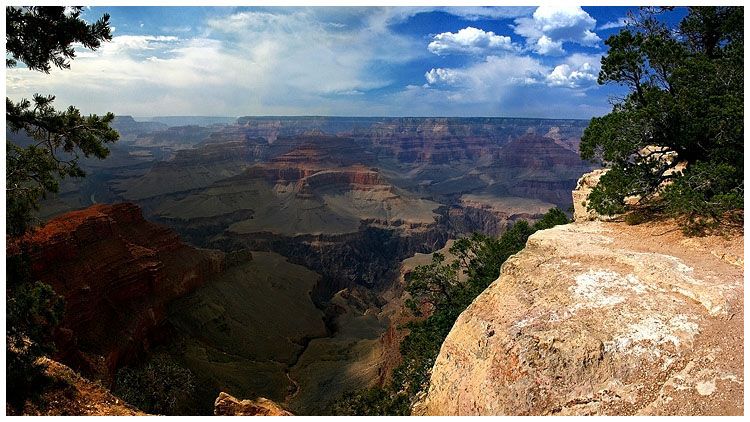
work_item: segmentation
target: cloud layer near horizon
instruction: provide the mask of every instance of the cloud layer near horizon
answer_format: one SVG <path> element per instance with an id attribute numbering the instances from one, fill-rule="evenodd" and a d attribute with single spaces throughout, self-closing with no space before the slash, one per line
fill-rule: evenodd
<path id="1" fill-rule="evenodd" d="M 38 93 L 56 95 L 58 109 L 73 103 L 87 113 L 113 112 L 138 116 L 169 115 L 238 115 L 260 114 L 377 115 L 479 115 L 552 116 L 585 118 L 606 112 L 603 95 L 582 100 L 596 90 L 600 38 L 593 31 L 597 21 L 581 8 L 465 8 L 248 8 L 214 13 L 202 20 L 199 28 L 165 22 L 164 27 L 145 34 L 123 33 L 120 23 L 112 40 L 96 51 L 79 50 L 70 70 L 53 70 L 49 76 L 23 68 L 7 69 L 6 88 L 9 97 L 16 99 Z M 449 14 L 451 22 L 466 24 L 462 29 L 421 34 L 402 29 L 417 15 L 427 13 Z M 482 28 L 481 23 L 490 20 L 508 21 L 506 34 Z M 143 23 L 127 22 L 127 26 L 148 30 Z"/>

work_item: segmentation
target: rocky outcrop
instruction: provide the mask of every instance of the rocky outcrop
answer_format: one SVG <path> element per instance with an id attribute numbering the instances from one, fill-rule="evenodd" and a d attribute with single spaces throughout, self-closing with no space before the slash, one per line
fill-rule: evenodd
<path id="1" fill-rule="evenodd" d="M 592 190 L 599 182 L 602 175 L 606 174 L 607 169 L 598 169 L 584 175 L 577 181 L 576 189 L 572 192 L 574 212 L 573 218 L 575 222 L 580 222 L 599 219 L 607 219 L 606 217 L 599 215 L 596 211 L 587 209 L 588 198 Z"/>
<path id="2" fill-rule="evenodd" d="M 240 401 L 234 397 L 222 391 L 216 399 L 215 406 L 214 415 L 219 416 L 293 416 L 292 414 L 284 410 L 272 401 L 261 397 L 254 400 L 244 400 Z"/>
<path id="3" fill-rule="evenodd" d="M 45 374 L 51 382 L 37 391 L 40 399 L 35 401 L 28 400 L 22 409 L 15 409 L 11 406 L 6 406 L 6 414 L 12 416 L 148 416 L 112 394 L 99 383 L 93 382 L 81 376 L 65 365 L 47 358 L 41 358 L 39 363 L 45 367 Z"/>
<path id="4" fill-rule="evenodd" d="M 440 415 L 743 415 L 743 269 L 717 257 L 735 256 L 734 262 L 742 262 L 742 234 L 730 240 L 721 237 L 685 238 L 676 229 L 655 223 L 630 226 L 620 223 L 594 221 L 571 224 L 537 232 L 529 238 L 526 248 L 503 264 L 500 277 L 461 314 L 444 343 L 432 371 L 431 384 L 426 400 L 414 409 L 417 414 Z"/>
<path id="5" fill-rule="evenodd" d="M 177 234 L 169 229 L 145 222 L 138 206 L 129 202 L 111 205 L 97 204 L 85 210 L 68 213 L 50 221 L 30 238 L 34 246 L 30 255 L 32 273 L 38 279 L 51 285 L 66 301 L 66 315 L 55 337 L 58 350 L 55 358 L 77 369 L 110 380 L 118 366 L 131 362 L 164 337 L 161 325 L 165 315 L 165 306 L 173 299 L 183 295 L 208 282 L 212 277 L 226 266 L 224 252 L 196 249 L 181 243 Z"/>

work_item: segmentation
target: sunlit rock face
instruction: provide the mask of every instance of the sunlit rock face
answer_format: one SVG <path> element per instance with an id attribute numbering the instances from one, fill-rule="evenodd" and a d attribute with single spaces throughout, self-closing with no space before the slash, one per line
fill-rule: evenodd
<path id="1" fill-rule="evenodd" d="M 735 262 L 720 258 L 728 254 L 715 252 L 730 243 L 724 240 L 696 241 L 675 234 L 669 240 L 656 236 L 668 229 L 592 221 L 565 225 L 534 233 L 524 250 L 508 259 L 502 268 L 500 277 L 462 313 L 445 341 L 433 369 L 428 397 L 414 409 L 415 413 L 433 415 L 673 415 L 742 414 L 743 366 L 743 268 Z M 735 240 L 730 247 L 743 244 Z"/>

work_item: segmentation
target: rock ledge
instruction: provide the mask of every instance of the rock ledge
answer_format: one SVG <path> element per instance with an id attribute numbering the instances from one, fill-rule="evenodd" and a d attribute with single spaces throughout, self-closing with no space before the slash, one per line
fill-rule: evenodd
<path id="1" fill-rule="evenodd" d="M 428 396 L 413 410 L 420 415 L 743 415 L 743 332 L 743 270 L 718 256 L 742 254 L 743 239 L 686 239 L 676 230 L 662 237 L 663 227 L 591 221 L 556 227 L 531 235 L 525 249 L 504 263 L 500 277 L 463 312 L 445 341 L 434 367 Z"/>

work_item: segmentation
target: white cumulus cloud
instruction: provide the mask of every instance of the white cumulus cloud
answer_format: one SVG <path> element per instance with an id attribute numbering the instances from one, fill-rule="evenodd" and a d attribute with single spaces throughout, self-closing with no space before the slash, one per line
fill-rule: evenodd
<path id="1" fill-rule="evenodd" d="M 555 41 L 543 34 L 537 41 L 535 47 L 535 51 L 543 55 L 547 55 L 556 56 L 566 54 L 562 46 L 562 41 Z"/>
<path id="2" fill-rule="evenodd" d="M 450 91 L 454 102 L 458 97 L 470 102 L 489 101 L 516 87 L 543 86 L 551 88 L 567 88 L 582 92 L 595 86 L 600 68 L 598 56 L 577 53 L 569 56 L 553 67 L 545 65 L 539 60 L 529 56 L 510 54 L 503 56 L 488 56 L 484 61 L 462 68 L 434 68 L 424 74 L 427 82 L 423 87 L 428 88 Z"/>
<path id="3" fill-rule="evenodd" d="M 553 87 L 561 87 L 577 89 L 580 88 L 589 88 L 595 86 L 600 68 L 600 64 L 596 56 L 591 56 L 580 54 L 575 54 L 567 58 L 565 63 L 557 65 L 551 73 L 547 76 L 545 81 L 548 86 Z"/>
<path id="4" fill-rule="evenodd" d="M 491 31 L 486 31 L 469 26 L 460 30 L 456 33 L 446 32 L 433 36 L 433 41 L 429 43 L 428 50 L 433 53 L 438 55 L 457 54 L 466 54 L 487 55 L 495 53 L 499 51 L 504 51 L 518 49 L 511 41 L 511 37 L 498 35 Z"/>
<path id="5" fill-rule="evenodd" d="M 540 61 L 532 57 L 509 54 L 504 56 L 488 56 L 484 61 L 462 68 L 444 68 L 432 69 L 424 75 L 429 86 L 446 86 L 453 89 L 461 89 L 467 93 L 464 97 L 469 101 L 479 101 L 497 96 L 503 87 L 536 83 L 540 75 L 545 75 L 550 72 Z"/>
<path id="6" fill-rule="evenodd" d="M 456 74 L 455 70 L 438 68 L 436 69 L 434 68 L 424 74 L 427 80 L 428 84 L 432 84 L 445 83 L 450 85 L 456 83 Z"/>
<path id="7" fill-rule="evenodd" d="M 546 55 L 559 55 L 564 53 L 562 42 L 573 42 L 590 47 L 597 46 L 601 40 L 593 31 L 596 26 L 596 20 L 580 7 L 576 6 L 540 6 L 530 18 L 526 17 L 516 19 L 514 29 L 516 33 L 526 38 L 527 46 L 538 53 Z"/>

